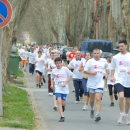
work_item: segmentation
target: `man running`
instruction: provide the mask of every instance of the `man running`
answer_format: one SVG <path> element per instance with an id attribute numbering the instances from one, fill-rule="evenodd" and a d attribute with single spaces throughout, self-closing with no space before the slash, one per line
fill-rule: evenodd
<path id="1" fill-rule="evenodd" d="M 84 70 L 86 74 L 89 74 L 87 84 L 88 90 L 90 94 L 90 102 L 91 112 L 90 114 L 91 118 L 94 118 L 94 102 L 96 98 L 96 108 L 95 121 L 97 121 L 97 122 L 102 119 L 101 118 L 99 114 L 100 114 L 101 106 L 101 100 L 103 92 L 104 84 L 103 75 L 104 77 L 104 72 L 107 68 L 107 61 L 102 58 L 100 58 L 101 56 L 100 50 L 98 49 L 94 49 L 93 52 L 93 57 L 95 57 L 89 60 L 88 61 L 85 66 Z"/>
<path id="2" fill-rule="evenodd" d="M 127 41 L 125 40 L 121 40 L 120 39 L 119 44 L 120 53 L 119 53 L 113 57 L 111 64 L 112 68 L 111 75 L 111 81 L 114 82 L 115 82 L 115 84 L 117 91 L 119 94 L 119 102 L 120 116 L 118 120 L 118 122 L 119 124 L 124 123 L 128 125 L 130 124 L 129 117 L 128 119 L 128 114 L 130 107 L 130 53 L 128 52 L 127 51 Z M 125 99 L 125 110 L 124 107 L 124 97 Z"/>
<path id="3" fill-rule="evenodd" d="M 81 68 L 80 70 L 81 63 L 82 64 L 82 66 L 85 61 L 85 59 L 80 57 L 81 55 L 80 51 L 76 51 L 75 55 L 76 53 L 76 55 L 74 59 L 69 63 L 68 67 L 69 69 L 73 69 L 74 70 L 73 73 L 73 81 L 75 89 L 75 95 L 76 99 L 75 103 L 78 104 L 81 99 L 82 101 L 83 91 L 82 81 L 83 69 L 85 68 Z M 79 98 L 80 96 L 80 100 Z"/>
<path id="4" fill-rule="evenodd" d="M 55 87 L 55 93 L 58 104 L 58 109 L 61 117 L 59 121 L 59 122 L 63 122 L 65 121 L 65 117 L 64 117 L 63 113 L 65 110 L 66 101 L 67 95 L 69 92 L 68 86 L 68 82 L 70 81 L 72 77 L 72 73 L 67 67 L 63 67 L 62 61 L 63 60 L 59 57 L 55 59 L 56 68 L 52 70 L 52 75 L 51 79 L 52 77 L 51 86 L 52 88 Z"/>
<path id="5" fill-rule="evenodd" d="M 36 55 L 34 51 L 34 48 L 31 48 L 31 52 L 28 53 L 29 61 L 29 70 L 30 76 L 34 74 L 35 67 L 34 63 Z"/>

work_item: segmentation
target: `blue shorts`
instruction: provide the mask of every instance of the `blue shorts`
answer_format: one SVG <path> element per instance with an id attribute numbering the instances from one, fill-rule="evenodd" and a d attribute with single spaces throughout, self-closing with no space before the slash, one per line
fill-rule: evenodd
<path id="1" fill-rule="evenodd" d="M 99 88 L 95 89 L 91 88 L 88 88 L 88 92 L 93 94 L 96 93 L 103 93 L 103 88 Z"/>
<path id="2" fill-rule="evenodd" d="M 55 93 L 56 99 L 60 98 L 64 101 L 66 101 L 67 97 L 67 94 Z"/>
<path id="3" fill-rule="evenodd" d="M 130 98 L 130 87 L 128 88 L 124 87 L 122 84 L 118 83 L 116 84 L 115 85 L 115 86 L 117 90 L 118 93 L 123 92 L 124 92 L 124 97 L 129 98 Z"/>

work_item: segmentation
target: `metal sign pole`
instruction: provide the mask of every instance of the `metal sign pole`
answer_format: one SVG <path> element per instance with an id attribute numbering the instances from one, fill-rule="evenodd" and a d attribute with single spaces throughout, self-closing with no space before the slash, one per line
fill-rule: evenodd
<path id="1" fill-rule="evenodd" d="M 2 80 L 2 62 L 1 58 L 2 46 L 3 33 L 3 29 L 1 29 L 1 34 L 0 47 L 0 117 L 3 117 L 3 107 L 2 94 L 2 89 L 3 85 Z"/>

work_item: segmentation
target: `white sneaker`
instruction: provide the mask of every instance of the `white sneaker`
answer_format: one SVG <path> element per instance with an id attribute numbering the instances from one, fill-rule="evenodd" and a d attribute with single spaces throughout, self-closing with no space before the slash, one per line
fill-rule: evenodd
<path id="1" fill-rule="evenodd" d="M 108 91 L 106 87 L 104 90 L 104 91 Z"/>
<path id="2" fill-rule="evenodd" d="M 48 93 L 49 96 L 51 96 L 51 93 Z"/>
<path id="3" fill-rule="evenodd" d="M 120 116 L 117 122 L 119 124 L 123 123 L 123 120 L 124 116 L 120 115 Z"/>
<path id="4" fill-rule="evenodd" d="M 84 105 L 83 110 L 84 111 L 86 111 L 88 109 L 88 105 Z"/>
<path id="5" fill-rule="evenodd" d="M 50 96 L 53 96 L 53 93 L 50 93 Z"/>
<path id="6" fill-rule="evenodd" d="M 128 117 L 124 117 L 124 122 L 125 124 L 130 125 L 130 121 Z"/>
<path id="7" fill-rule="evenodd" d="M 75 89 L 73 88 L 72 92 L 75 92 Z"/>
<path id="8" fill-rule="evenodd" d="M 78 104 L 79 102 L 80 101 L 75 101 L 75 104 Z"/>

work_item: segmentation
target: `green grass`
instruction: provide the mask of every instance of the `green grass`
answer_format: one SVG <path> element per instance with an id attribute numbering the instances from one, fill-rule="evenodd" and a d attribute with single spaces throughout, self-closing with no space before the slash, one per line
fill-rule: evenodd
<path id="1" fill-rule="evenodd" d="M 20 70 L 18 70 L 17 77 L 23 78 L 24 76 L 23 72 Z"/>
<path id="2" fill-rule="evenodd" d="M 34 128 L 34 114 L 30 106 L 28 99 L 27 93 L 26 91 L 16 87 L 8 85 L 7 85 L 3 88 L 5 88 L 5 93 L 3 95 L 3 105 L 4 115 L 3 120 L 0 121 L 0 126 L 5 127 L 9 127 L 22 128 L 26 129 L 31 130 Z"/>
<path id="3" fill-rule="evenodd" d="M 22 80 L 18 80 L 18 82 L 17 80 L 18 84 L 24 85 L 24 81 Z"/>

